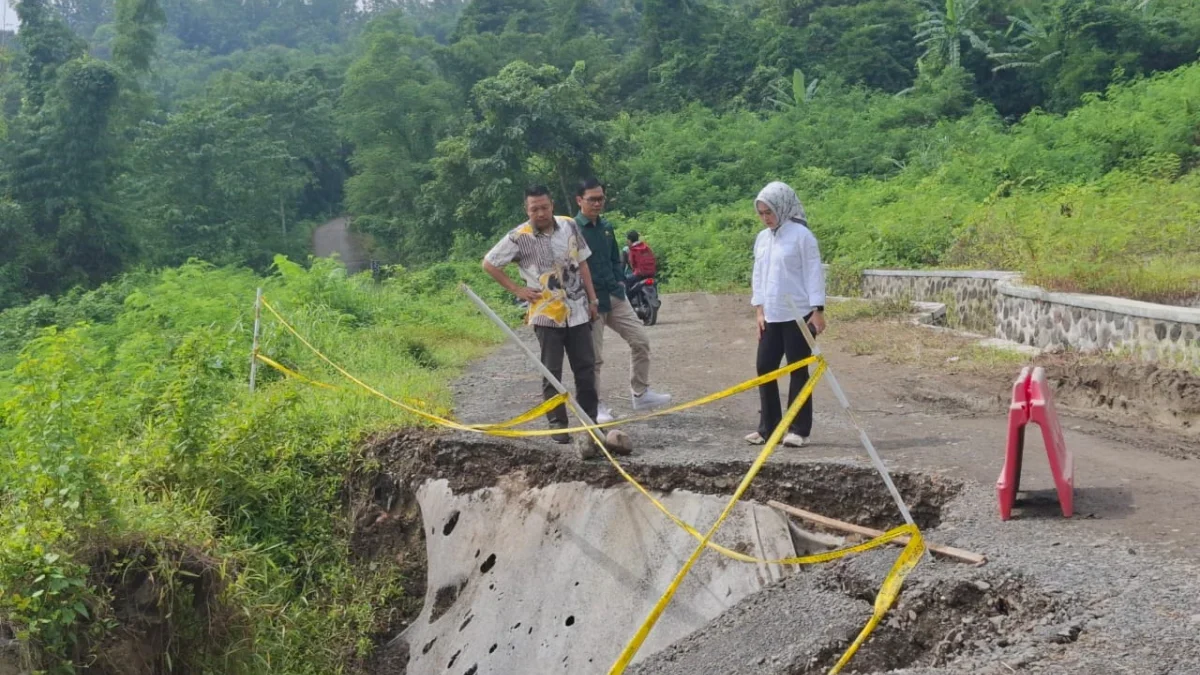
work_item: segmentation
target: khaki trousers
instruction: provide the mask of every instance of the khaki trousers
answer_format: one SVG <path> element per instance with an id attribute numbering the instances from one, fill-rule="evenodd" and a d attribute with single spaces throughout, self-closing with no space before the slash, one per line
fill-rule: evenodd
<path id="1" fill-rule="evenodd" d="M 630 387 L 633 393 L 640 396 L 649 388 L 650 354 L 650 344 L 642 323 L 633 310 L 627 299 L 611 297 L 611 311 L 600 314 L 598 318 L 592 322 L 592 335 L 595 357 L 595 371 L 597 391 L 599 391 L 601 371 L 604 360 L 603 342 L 606 326 L 616 332 L 628 345 L 631 351 L 630 378 Z"/>

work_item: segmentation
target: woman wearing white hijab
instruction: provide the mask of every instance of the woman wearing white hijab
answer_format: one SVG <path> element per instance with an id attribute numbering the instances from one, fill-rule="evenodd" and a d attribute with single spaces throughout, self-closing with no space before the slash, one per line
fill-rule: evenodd
<path id="1" fill-rule="evenodd" d="M 758 333 L 757 372 L 761 375 L 778 369 L 785 354 L 789 364 L 811 356 L 811 350 L 800 329 L 797 319 L 806 320 L 814 336 L 824 332 L 825 280 L 817 240 L 808 228 L 804 209 L 793 189 L 783 182 L 771 182 L 759 193 L 755 202 L 756 211 L 765 228 L 757 235 L 752 280 L 752 305 L 756 308 Z M 746 436 L 746 441 L 755 445 L 764 443 L 782 419 L 778 383 L 773 381 L 760 386 L 760 419 L 757 431 Z M 801 447 L 807 444 L 813 425 L 813 405 L 810 397 L 801 409 L 783 440 L 784 446 Z M 808 367 L 794 371 L 790 377 L 789 407 L 809 379 Z"/>

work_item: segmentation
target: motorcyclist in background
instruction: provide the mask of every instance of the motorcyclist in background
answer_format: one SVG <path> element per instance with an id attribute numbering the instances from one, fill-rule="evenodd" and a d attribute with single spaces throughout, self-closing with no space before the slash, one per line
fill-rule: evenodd
<path id="1" fill-rule="evenodd" d="M 657 262 L 654 253 L 646 243 L 640 240 L 639 232 L 630 229 L 626 236 L 628 244 L 622 251 L 622 260 L 625 265 L 626 277 L 625 282 L 626 288 L 632 288 L 634 284 L 641 280 L 654 277 L 657 272 Z"/>

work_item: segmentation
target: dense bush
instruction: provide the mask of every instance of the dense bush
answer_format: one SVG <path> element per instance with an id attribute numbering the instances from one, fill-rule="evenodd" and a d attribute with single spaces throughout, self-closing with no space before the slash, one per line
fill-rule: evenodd
<path id="1" fill-rule="evenodd" d="M 1200 89 L 1200 64 L 1125 86 L 1115 86 L 1064 117 L 1035 113 L 1008 130 L 982 110 L 933 126 L 925 153 L 888 176 L 848 176 L 817 168 L 767 168 L 751 163 L 739 169 L 740 191 L 721 194 L 735 203 L 668 214 L 643 213 L 621 224 L 639 230 L 670 260 L 669 270 L 678 287 L 722 289 L 745 285 L 754 223 L 751 199 L 763 183 L 780 176 L 801 194 L 826 259 L 860 267 L 980 267 L 1026 271 L 1030 279 L 1056 289 L 1120 295 L 1172 303 L 1200 296 L 1200 173 L 1196 173 L 1200 109 L 1188 97 Z M 667 158 L 687 138 L 720 133 L 680 122 L 657 136 Z M 634 184 L 616 195 L 620 206 L 656 201 Z M 667 184 L 700 186 L 708 172 L 654 179 Z M 740 120 L 714 117 L 705 124 L 743 126 Z M 832 123 L 823 130 L 830 139 L 841 133 Z M 698 190 L 688 199 L 708 205 Z"/>
<path id="2" fill-rule="evenodd" d="M 168 653 L 176 668 L 251 673 L 336 673 L 367 648 L 379 612 L 402 591 L 396 568 L 362 569 L 349 562 L 341 493 L 367 433 L 382 427 L 418 423 L 409 414 L 349 387 L 334 391 L 311 387 L 260 367 L 257 392 L 247 392 L 254 288 L 261 285 L 272 304 L 329 356 L 389 395 L 415 397 L 445 411 L 450 402 L 446 383 L 461 365 L 496 341 L 498 333 L 456 289 L 459 280 L 483 281 L 477 266 L 442 266 L 415 273 L 399 270 L 378 286 L 367 276 L 348 278 L 336 264 L 318 260 L 310 270 L 279 258 L 270 277 L 194 263 L 160 273 L 127 278 L 94 291 L 0 313 L 5 349 L 0 385 L 0 513 L 9 525 L 0 539 L 0 613 L 28 647 L 32 666 L 67 673 L 121 626 L 105 574 L 149 568 L 166 582 L 164 602 L 177 615 L 180 641 Z M 198 559 L 208 573 L 219 576 L 228 635 L 187 641 L 186 621 L 204 622 L 184 591 Z M 270 318 L 263 318 L 262 352 L 310 377 L 332 382 L 339 378 Z M 504 309 L 491 283 L 477 283 L 480 291 Z"/>

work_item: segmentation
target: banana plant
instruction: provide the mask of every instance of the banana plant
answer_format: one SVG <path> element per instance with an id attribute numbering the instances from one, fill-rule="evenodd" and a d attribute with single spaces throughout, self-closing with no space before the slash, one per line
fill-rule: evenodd
<path id="1" fill-rule="evenodd" d="M 784 78 L 779 78 L 772 82 L 770 86 L 771 91 L 774 95 L 768 97 L 768 101 L 781 110 L 790 110 L 812 101 L 820 84 L 820 78 L 815 78 L 806 85 L 806 77 L 801 69 L 793 70 L 790 93 L 787 89 Z"/>
<path id="2" fill-rule="evenodd" d="M 1008 16 L 1010 25 L 1005 34 L 1006 38 L 1012 38 L 1012 46 L 1008 51 L 990 53 L 989 57 L 1000 62 L 992 70 L 996 72 L 1010 69 L 1039 67 L 1061 55 L 1063 50 L 1054 49 L 1055 37 L 1047 27 L 1045 19 L 1038 16 L 1026 7 L 1024 17 Z"/>
<path id="3" fill-rule="evenodd" d="M 946 0 L 940 5 L 932 0 L 921 0 L 924 7 L 921 21 L 917 24 L 914 38 L 919 46 L 926 50 L 921 58 L 937 58 L 949 67 L 956 68 L 961 66 L 962 43 L 965 39 L 972 47 L 987 54 L 991 51 L 988 45 L 970 26 L 981 0 Z"/>

